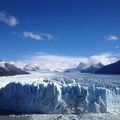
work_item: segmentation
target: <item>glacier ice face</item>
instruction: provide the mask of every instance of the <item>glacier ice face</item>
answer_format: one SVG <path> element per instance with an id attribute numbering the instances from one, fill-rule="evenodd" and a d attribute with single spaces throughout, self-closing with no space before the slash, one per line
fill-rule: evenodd
<path id="1" fill-rule="evenodd" d="M 77 80 L 70 77 L 70 79 L 67 74 L 66 76 L 49 74 L 49 75 L 43 74 L 45 75 L 36 74 L 32 74 L 34 75 L 28 75 L 9 77 L 2 77 L 0 83 L 0 110 L 12 111 L 18 113 L 95 113 L 116 112 L 120 112 L 120 88 L 118 87 L 106 88 L 106 85 L 101 87 L 95 84 L 91 85 L 86 84 L 86 85 L 81 83 Z"/>

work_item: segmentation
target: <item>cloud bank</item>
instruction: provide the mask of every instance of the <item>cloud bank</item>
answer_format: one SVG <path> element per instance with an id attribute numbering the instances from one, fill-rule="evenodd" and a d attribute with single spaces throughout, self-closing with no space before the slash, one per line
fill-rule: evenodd
<path id="1" fill-rule="evenodd" d="M 18 22 L 15 16 L 10 15 L 5 12 L 0 12 L 0 22 L 2 22 L 10 26 L 16 26 L 16 25 Z"/>
<path id="2" fill-rule="evenodd" d="M 27 63 L 30 63 L 39 65 L 42 68 L 40 69 L 45 69 L 54 70 L 52 71 L 57 70 L 61 71 L 68 68 L 72 68 L 77 66 L 80 62 L 91 65 L 92 64 L 98 63 L 100 62 L 106 65 L 107 64 L 113 63 L 114 62 L 118 60 L 117 55 L 113 55 L 112 53 L 104 53 L 99 55 L 95 55 L 88 57 L 78 57 L 66 56 L 52 55 L 41 53 L 34 53 L 36 54 L 26 56 L 24 60 L 23 61 Z"/>

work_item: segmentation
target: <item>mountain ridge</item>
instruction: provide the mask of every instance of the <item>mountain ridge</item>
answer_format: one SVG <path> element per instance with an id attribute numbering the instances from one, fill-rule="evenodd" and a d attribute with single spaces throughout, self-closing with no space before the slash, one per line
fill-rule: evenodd
<path id="1" fill-rule="evenodd" d="M 20 68 L 17 67 L 11 63 L 4 61 L 1 60 L 0 63 L 0 76 L 9 76 L 16 75 L 25 74 L 29 74 L 29 73 L 25 71 Z"/>
<path id="2" fill-rule="evenodd" d="M 120 60 L 114 63 L 112 63 L 101 68 L 96 71 L 95 74 L 120 74 Z"/>
<path id="3" fill-rule="evenodd" d="M 63 72 L 69 73 L 73 72 L 86 73 L 93 73 L 98 69 L 104 66 L 102 63 L 98 63 L 89 65 L 84 63 L 79 63 L 79 65 L 78 66 L 74 68 L 67 69 Z"/>

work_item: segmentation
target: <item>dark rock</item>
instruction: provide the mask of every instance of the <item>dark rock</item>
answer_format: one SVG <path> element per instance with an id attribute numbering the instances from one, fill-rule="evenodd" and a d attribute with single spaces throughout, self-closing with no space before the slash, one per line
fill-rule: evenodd
<path id="1" fill-rule="evenodd" d="M 23 74 L 29 74 L 29 73 L 25 71 L 20 69 L 21 68 L 18 68 L 13 65 L 9 63 L 4 63 L 4 67 L 0 66 L 0 76 L 9 76 Z"/>
<path id="2" fill-rule="evenodd" d="M 94 73 L 97 74 L 120 74 L 120 61 L 113 63 L 105 66 L 99 69 Z"/>

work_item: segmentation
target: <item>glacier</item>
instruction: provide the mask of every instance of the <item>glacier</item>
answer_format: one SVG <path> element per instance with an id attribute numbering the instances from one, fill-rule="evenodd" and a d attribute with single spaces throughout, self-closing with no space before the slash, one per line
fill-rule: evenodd
<path id="1" fill-rule="evenodd" d="M 0 111 L 9 111 L 15 113 L 29 114 L 33 113 L 50 114 L 50 113 L 54 114 L 59 113 L 63 114 L 68 113 L 77 113 L 75 114 L 82 113 L 108 113 L 106 112 L 112 113 L 114 112 L 119 113 L 120 111 L 120 89 L 119 84 L 120 76 L 109 76 L 105 75 L 99 76 L 101 75 L 83 74 L 77 75 L 73 74 L 47 73 L 32 73 L 34 74 L 26 75 L 21 75 L 6 77 L 0 77 Z"/>

